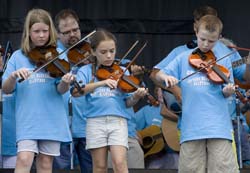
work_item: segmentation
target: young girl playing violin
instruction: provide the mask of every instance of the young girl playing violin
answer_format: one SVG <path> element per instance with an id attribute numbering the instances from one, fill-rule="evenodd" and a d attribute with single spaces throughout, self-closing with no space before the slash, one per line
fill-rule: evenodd
<path id="1" fill-rule="evenodd" d="M 233 151 L 232 143 L 232 129 L 231 118 L 228 112 L 228 104 L 227 97 L 233 94 L 235 89 L 233 84 L 219 84 L 215 83 L 207 77 L 208 74 L 200 72 L 190 76 L 184 80 L 182 79 L 198 70 L 188 63 L 190 59 L 197 51 L 192 49 L 182 53 L 178 56 L 164 68 L 156 74 L 157 80 L 164 82 L 169 86 L 172 86 L 180 82 L 180 85 L 182 93 L 182 108 L 181 131 L 181 145 L 179 161 L 179 172 L 207 172 L 221 172 L 233 173 L 238 172 L 237 162 L 236 157 Z M 205 55 L 210 52 L 218 40 L 222 30 L 222 22 L 216 16 L 210 15 L 205 15 L 195 25 L 195 32 L 197 37 L 198 52 Z M 232 71 L 230 58 L 225 58 L 216 63 L 228 68 L 230 72 L 229 80 L 233 81 Z M 214 59 L 226 56 L 213 49 Z"/>
<path id="2" fill-rule="evenodd" d="M 15 173 L 28 173 L 30 171 L 35 154 L 37 154 L 36 161 L 37 172 L 46 173 L 52 172 L 52 165 L 53 157 L 60 155 L 60 142 L 71 142 L 71 137 L 66 114 L 63 102 L 62 94 L 66 92 L 69 89 L 70 83 L 74 78 L 71 74 L 67 73 L 61 77 L 54 78 L 50 76 L 50 74 L 46 69 L 46 67 L 35 73 L 30 73 L 38 67 L 28 55 L 31 55 L 34 49 L 44 47 L 43 52 L 47 47 L 56 46 L 57 36 L 51 17 L 47 11 L 40 9 L 33 9 L 28 12 L 25 22 L 21 44 L 21 48 L 13 53 L 8 63 L 3 76 L 3 92 L 7 94 L 11 93 L 15 90 L 16 98 L 16 137 L 18 152 Z M 24 82 L 18 82 L 19 79 L 24 79 Z"/>
<path id="3" fill-rule="evenodd" d="M 86 134 L 87 145 L 86 148 L 90 150 L 93 161 L 93 173 L 102 172 L 102 173 L 107 172 L 107 154 L 109 149 L 111 153 L 114 172 L 127 173 L 128 171 L 126 160 L 126 152 L 128 145 L 128 136 L 127 121 L 130 117 L 126 112 L 124 108 L 133 106 L 139 99 L 145 95 L 147 91 L 143 88 L 138 88 L 133 94 L 127 94 L 118 89 L 118 83 L 120 79 L 113 77 L 108 77 L 102 80 L 98 80 L 99 76 L 95 76 L 95 71 L 101 68 L 112 70 L 114 60 L 116 53 L 116 39 L 113 34 L 105 30 L 98 30 L 90 39 L 92 53 L 96 58 L 96 68 L 93 63 L 80 68 L 77 73 L 77 81 L 81 80 L 83 85 L 85 85 L 84 92 L 87 103 L 86 115 L 87 119 Z M 78 96 L 74 92 L 73 90 L 73 96 Z M 115 71 L 114 73 L 110 75 L 110 76 L 115 75 Z"/>

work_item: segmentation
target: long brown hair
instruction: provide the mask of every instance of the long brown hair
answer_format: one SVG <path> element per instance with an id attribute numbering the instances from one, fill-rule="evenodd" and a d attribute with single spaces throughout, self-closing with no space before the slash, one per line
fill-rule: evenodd
<path id="1" fill-rule="evenodd" d="M 98 29 L 90 39 L 91 48 L 95 51 L 98 46 L 99 45 L 101 41 L 109 40 L 113 40 L 115 43 L 116 46 L 117 42 L 117 41 L 115 36 L 110 32 L 104 29 Z"/>
<path id="2" fill-rule="evenodd" d="M 49 13 L 46 11 L 42 9 L 33 9 L 28 12 L 28 13 L 25 20 L 23 34 L 22 33 L 21 47 L 22 51 L 27 55 L 34 46 L 31 41 L 30 36 L 30 29 L 34 23 L 43 23 L 49 26 L 49 33 L 50 35 L 49 40 L 46 46 L 51 45 L 55 46 L 56 44 L 57 38 L 57 34 L 51 17 Z"/>

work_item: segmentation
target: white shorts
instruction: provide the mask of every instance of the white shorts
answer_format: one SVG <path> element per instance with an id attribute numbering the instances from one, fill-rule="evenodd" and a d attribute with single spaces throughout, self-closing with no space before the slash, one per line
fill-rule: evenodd
<path id="1" fill-rule="evenodd" d="M 55 156 L 60 156 L 60 146 L 61 142 L 57 141 L 45 140 L 22 140 L 17 143 L 17 152 L 26 151 L 28 151 L 36 153 L 41 153 L 46 155 Z"/>
<path id="2" fill-rule="evenodd" d="M 89 118 L 87 119 L 86 132 L 86 149 L 91 149 L 98 148 L 106 146 L 119 145 L 128 148 L 128 133 L 127 120 L 124 118 L 116 116 L 103 116 L 101 117 L 93 118 Z"/>
<path id="3" fill-rule="evenodd" d="M 16 164 L 16 162 L 17 156 L 0 156 L 0 164 L 1 164 L 0 168 L 10 169 L 11 168 L 15 168 Z"/>

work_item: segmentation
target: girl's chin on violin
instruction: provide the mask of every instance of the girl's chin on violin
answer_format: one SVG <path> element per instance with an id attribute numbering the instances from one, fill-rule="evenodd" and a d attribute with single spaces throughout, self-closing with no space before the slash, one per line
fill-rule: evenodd
<path id="1" fill-rule="evenodd" d="M 45 40 L 38 40 L 35 44 L 36 47 L 42 47 L 48 42 Z"/>
<path id="2" fill-rule="evenodd" d="M 106 60 L 108 61 L 104 61 L 102 64 L 102 65 L 107 66 L 111 66 L 113 64 L 114 60 Z"/>
<path id="3" fill-rule="evenodd" d="M 200 50 L 204 53 L 206 53 L 211 50 L 207 48 L 200 48 Z"/>

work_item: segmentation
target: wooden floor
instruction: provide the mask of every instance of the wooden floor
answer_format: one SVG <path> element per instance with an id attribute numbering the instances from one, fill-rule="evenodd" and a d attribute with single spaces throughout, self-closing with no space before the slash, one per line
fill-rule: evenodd
<path id="1" fill-rule="evenodd" d="M 129 173 L 176 173 L 179 171 L 175 170 L 166 170 L 160 169 L 162 170 L 156 169 L 158 170 L 150 169 L 131 169 L 130 168 Z M 80 171 L 78 170 L 54 170 L 53 173 L 80 173 Z M 14 173 L 14 170 L 12 169 L 0 169 L 0 173 Z M 250 169 L 241 169 L 240 173 L 250 173 Z M 113 173 L 113 172 L 111 169 L 107 172 L 109 173 Z M 36 171 L 34 170 L 32 170 L 31 173 L 36 173 Z"/>

